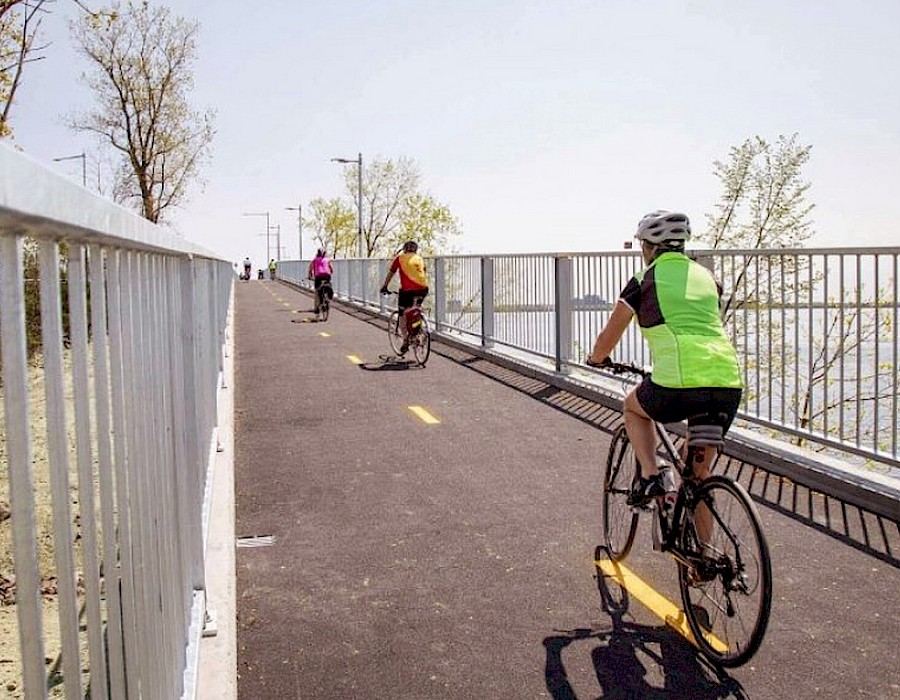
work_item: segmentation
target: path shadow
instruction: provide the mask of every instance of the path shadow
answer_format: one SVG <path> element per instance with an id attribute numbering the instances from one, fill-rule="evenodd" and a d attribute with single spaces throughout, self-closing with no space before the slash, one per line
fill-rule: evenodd
<path id="1" fill-rule="evenodd" d="M 590 653 L 597 682 L 602 693 L 598 696 L 593 690 L 589 697 L 629 700 L 638 698 L 656 700 L 683 698 L 695 700 L 718 700 L 723 699 L 746 700 L 748 696 L 738 681 L 706 661 L 695 647 L 667 625 L 651 626 L 627 620 L 630 600 L 627 591 L 597 568 L 596 579 L 603 609 L 610 617 L 609 629 L 587 628 L 560 630 L 542 640 L 546 651 L 545 680 L 547 689 L 554 700 L 577 700 L 578 696 L 569 678 L 563 659 L 563 651 L 573 645 L 592 644 Z M 663 687 L 652 685 L 647 681 L 648 671 L 655 665 L 663 679 Z"/>
<path id="2" fill-rule="evenodd" d="M 391 355 L 379 355 L 380 362 L 376 363 L 362 363 L 358 365 L 361 369 L 368 371 L 400 371 L 422 369 L 422 367 L 414 360 L 399 356 Z"/>

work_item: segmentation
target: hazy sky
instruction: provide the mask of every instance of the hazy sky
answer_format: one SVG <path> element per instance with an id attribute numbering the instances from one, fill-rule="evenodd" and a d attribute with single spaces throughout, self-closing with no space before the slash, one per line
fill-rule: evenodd
<path id="1" fill-rule="evenodd" d="M 721 191 L 711 166 L 748 137 L 796 133 L 814 149 L 805 171 L 819 245 L 900 245 L 895 213 L 900 181 L 900 3 L 896 0 L 730 0 L 370 0 L 274 0 L 265 3 L 171 0 L 169 7 L 201 22 L 194 105 L 217 109 L 217 134 L 203 192 L 196 190 L 175 223 L 183 236 L 238 261 L 248 254 L 261 266 L 266 253 L 265 218 L 242 218 L 240 213 L 269 211 L 281 228 L 284 257 L 297 257 L 297 218 L 284 208 L 343 193 L 342 167 L 329 158 L 413 157 L 421 167 L 424 187 L 458 216 L 465 232 L 457 244 L 464 253 L 619 250 L 642 214 L 654 208 L 684 209 L 699 229 Z M 45 60 L 29 66 L 13 117 L 17 146 L 57 170 L 80 180 L 79 161 L 53 163 L 50 159 L 94 149 L 90 140 L 65 128 L 62 116 L 91 100 L 78 78 L 85 66 L 71 52 L 65 18 L 73 12 L 62 0 L 44 26 L 53 44 Z"/>

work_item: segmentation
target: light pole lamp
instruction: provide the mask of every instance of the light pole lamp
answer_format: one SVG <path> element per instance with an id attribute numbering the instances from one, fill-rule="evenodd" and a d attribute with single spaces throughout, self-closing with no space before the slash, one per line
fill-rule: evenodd
<path id="1" fill-rule="evenodd" d="M 333 158 L 330 161 L 345 164 L 357 163 L 358 167 L 358 211 L 357 215 L 358 221 L 357 244 L 357 257 L 363 258 L 363 237 L 362 208 L 362 181 L 363 159 L 360 152 L 357 159 Z"/>
<path id="2" fill-rule="evenodd" d="M 294 211 L 298 211 L 298 259 L 303 260 L 302 247 L 302 204 L 298 203 L 297 207 L 285 207 L 285 210 Z"/>
<path id="3" fill-rule="evenodd" d="M 80 154 L 63 157 L 55 158 L 51 159 L 56 162 L 71 160 L 76 159 L 81 159 L 82 163 L 82 181 L 83 187 L 86 187 L 86 155 L 84 151 Z"/>
<path id="4" fill-rule="evenodd" d="M 264 212 L 252 213 L 244 213 L 241 215 L 245 217 L 254 216 L 262 216 L 266 217 L 266 229 L 267 251 L 265 262 L 266 266 L 271 258 L 270 253 L 270 240 L 269 236 L 270 230 L 270 216 L 268 211 Z"/>

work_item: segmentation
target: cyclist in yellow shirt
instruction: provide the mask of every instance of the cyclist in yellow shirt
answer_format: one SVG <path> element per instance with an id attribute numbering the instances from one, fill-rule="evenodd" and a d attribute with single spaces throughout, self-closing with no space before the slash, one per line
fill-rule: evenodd
<path id="1" fill-rule="evenodd" d="M 398 295 L 398 308 L 400 312 L 400 317 L 403 318 L 405 311 L 415 305 L 421 305 L 422 301 L 429 292 L 429 283 L 426 273 L 424 260 L 418 253 L 418 244 L 414 241 L 407 241 L 403 246 L 402 252 L 395 257 L 391 263 L 381 288 L 381 294 L 389 293 L 388 286 L 394 274 L 399 271 L 400 287 Z M 404 340 L 401 350 L 403 354 L 408 348 L 406 323 L 400 323 Z"/>

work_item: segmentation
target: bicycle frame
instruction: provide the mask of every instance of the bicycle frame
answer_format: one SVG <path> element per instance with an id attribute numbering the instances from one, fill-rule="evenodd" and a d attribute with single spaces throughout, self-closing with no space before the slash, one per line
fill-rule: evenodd
<path id="1" fill-rule="evenodd" d="M 320 304 L 327 300 L 325 298 L 329 289 L 333 291 L 333 289 L 329 282 L 323 282 L 320 286 L 316 291 L 317 296 Z"/>
<path id="2" fill-rule="evenodd" d="M 688 443 L 686 459 L 682 458 L 669 433 L 661 423 L 652 421 L 661 446 L 669 460 L 679 474 L 681 481 L 674 504 L 668 507 L 662 497 L 652 505 L 659 530 L 652 528 L 654 550 L 668 553 L 680 563 L 692 567 L 700 561 L 701 557 L 683 550 L 678 544 L 680 527 L 686 510 L 693 511 L 696 506 L 697 492 L 701 483 L 694 478 L 692 469 L 694 448 Z M 638 368 L 619 365 L 636 373 L 643 374 Z M 725 528 L 729 538 L 733 540 L 733 535 Z"/>
<path id="3" fill-rule="evenodd" d="M 396 323 L 394 327 L 395 331 L 399 331 L 404 320 L 404 313 L 398 313 Z M 413 299 L 414 306 L 421 308 L 424 301 L 424 297 L 415 296 Z M 408 335 L 414 336 L 424 332 L 425 326 L 417 329 Z M 395 291 L 391 291 L 390 294 L 395 295 L 399 294 Z M 402 310 L 405 312 L 406 309 Z"/>
<path id="4" fill-rule="evenodd" d="M 661 536 L 659 542 L 654 541 L 654 545 L 659 551 L 668 553 L 680 563 L 692 567 L 701 562 L 702 558 L 698 553 L 688 552 L 678 545 L 679 532 L 685 512 L 696 511 L 699 486 L 703 483 L 694 479 L 691 467 L 694 448 L 688 443 L 688 458 L 683 460 L 675 447 L 670 435 L 661 424 L 654 422 L 654 426 L 664 449 L 681 477 L 681 484 L 674 504 L 671 508 L 667 508 L 663 499 L 659 499 L 654 508 Z M 737 540 L 730 528 L 722 521 L 717 511 L 712 509 L 711 514 L 733 545 L 737 545 Z M 735 547 L 738 567 L 741 565 L 740 547 Z M 657 533 L 653 530 L 654 540 Z"/>

